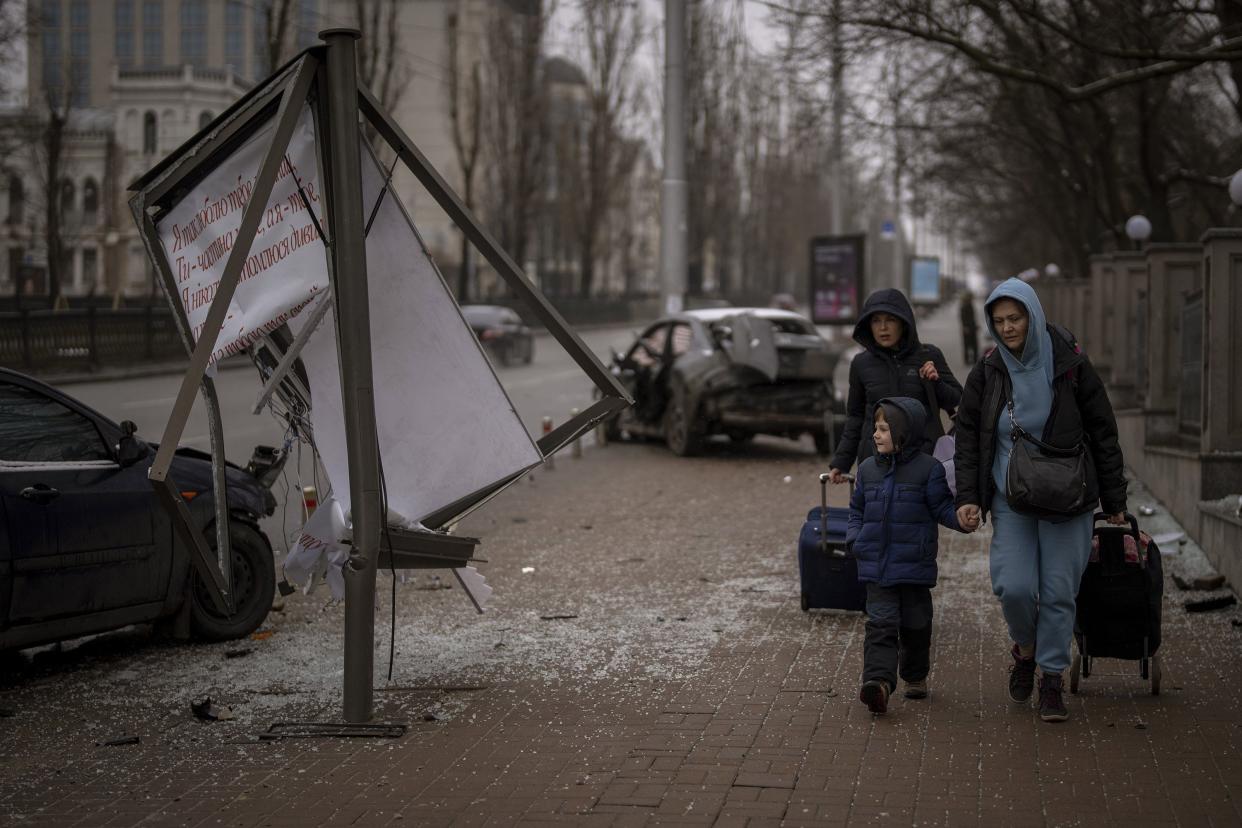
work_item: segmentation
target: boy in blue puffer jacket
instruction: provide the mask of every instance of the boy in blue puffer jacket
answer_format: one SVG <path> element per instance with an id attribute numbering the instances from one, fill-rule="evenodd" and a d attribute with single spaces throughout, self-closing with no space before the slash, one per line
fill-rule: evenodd
<path id="1" fill-rule="evenodd" d="M 938 523 L 962 532 L 941 462 L 921 452 L 921 437 L 925 429 L 926 411 L 922 403 L 906 396 L 880 399 L 874 411 L 876 453 L 858 467 L 856 486 L 851 497 L 847 540 L 857 559 L 859 580 L 867 584 L 867 619 L 860 700 L 875 714 L 885 713 L 899 673 L 906 685 L 905 697 L 915 699 L 926 698 L 932 628 L 932 602 L 930 589 L 937 581 Z"/>

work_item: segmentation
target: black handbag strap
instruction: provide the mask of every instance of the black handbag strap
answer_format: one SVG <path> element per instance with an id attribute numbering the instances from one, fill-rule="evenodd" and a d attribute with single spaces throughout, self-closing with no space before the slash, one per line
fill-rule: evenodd
<path id="1" fill-rule="evenodd" d="M 1027 440 L 1049 456 L 1070 458 L 1082 454 L 1086 447 L 1081 443 L 1072 448 L 1065 448 L 1050 445 L 1035 437 L 1028 432 L 1017 422 L 1014 412 L 1014 403 L 1011 397 L 1007 402 L 1007 411 L 1012 427 L 1011 433 L 1014 438 Z"/>

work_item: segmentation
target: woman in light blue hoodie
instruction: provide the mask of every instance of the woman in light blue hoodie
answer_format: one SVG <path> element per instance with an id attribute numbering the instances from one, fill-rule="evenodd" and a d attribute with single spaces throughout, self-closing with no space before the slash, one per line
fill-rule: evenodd
<path id="1" fill-rule="evenodd" d="M 1124 523 L 1126 486 L 1115 418 L 1102 381 L 1067 330 L 1046 323 L 1042 307 L 1030 284 L 1011 278 L 995 289 L 985 304 L 986 322 L 998 346 L 972 368 L 958 411 L 955 460 L 960 524 L 972 531 L 991 510 L 993 527 L 989 564 L 992 582 L 1013 642 L 1009 695 L 1013 702 L 1027 704 L 1034 689 L 1036 665 L 1040 668 L 1039 711 L 1044 721 L 1063 721 L 1069 716 L 1062 695 L 1062 671 L 1069 666 L 1077 589 L 1090 554 L 1094 502 L 1088 503 L 1080 514 L 1056 522 L 1016 512 L 1009 504 L 1006 482 L 1015 425 L 1047 444 L 1068 450 L 1085 443 L 1094 461 L 1096 479 L 1087 481 L 1088 491 L 1098 491 L 1100 506 L 1114 524 Z"/>

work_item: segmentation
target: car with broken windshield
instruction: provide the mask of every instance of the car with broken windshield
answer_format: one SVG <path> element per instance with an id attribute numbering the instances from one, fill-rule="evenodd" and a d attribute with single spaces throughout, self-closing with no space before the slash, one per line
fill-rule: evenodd
<path id="1" fill-rule="evenodd" d="M 810 434 L 819 453 L 828 455 L 835 445 L 832 380 L 835 357 L 812 323 L 797 313 L 775 308 L 717 308 L 687 311 L 658 320 L 642 330 L 624 351 L 612 353 L 611 371 L 633 396 L 634 405 L 600 424 L 599 435 L 606 441 L 627 437 L 663 439 L 677 455 L 697 454 L 712 435 L 724 435 L 736 442 L 745 442 L 760 434 L 796 439 Z"/>

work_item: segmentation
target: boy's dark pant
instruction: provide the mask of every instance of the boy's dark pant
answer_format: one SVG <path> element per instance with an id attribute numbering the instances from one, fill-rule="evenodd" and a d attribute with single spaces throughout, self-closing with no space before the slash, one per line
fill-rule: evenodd
<path id="1" fill-rule="evenodd" d="M 870 582 L 867 586 L 867 615 L 864 655 L 863 682 L 878 680 L 887 682 L 891 691 L 895 689 L 899 670 L 901 678 L 908 683 L 925 679 L 929 671 L 933 608 L 930 587 L 914 585 L 880 586 Z"/>

